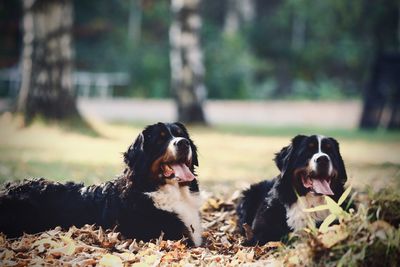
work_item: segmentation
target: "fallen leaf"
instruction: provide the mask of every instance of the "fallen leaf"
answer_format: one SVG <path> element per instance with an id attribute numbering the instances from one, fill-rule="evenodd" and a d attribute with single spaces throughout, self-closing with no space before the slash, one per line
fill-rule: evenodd
<path id="1" fill-rule="evenodd" d="M 320 235 L 319 238 L 321 242 L 324 246 L 326 248 L 330 248 L 342 241 L 346 239 L 349 235 L 349 233 L 344 229 L 346 228 L 339 226 L 341 225 L 334 225 L 329 228 L 329 231 L 325 232 L 325 233 Z"/>
<path id="2" fill-rule="evenodd" d="M 293 255 L 288 258 L 288 263 L 292 265 L 299 265 L 300 263 L 299 257 L 297 255 Z"/>
<path id="3" fill-rule="evenodd" d="M 123 263 L 121 259 L 117 256 L 110 254 L 106 254 L 104 255 L 103 255 L 99 262 L 99 265 L 103 267 L 118 267 L 123 266 Z"/>
<path id="4" fill-rule="evenodd" d="M 54 255 L 58 255 L 63 254 L 70 256 L 74 254 L 76 247 L 74 240 L 73 240 L 69 237 L 65 236 L 61 236 L 60 238 L 65 244 L 65 246 L 55 248 L 50 250 L 50 253 Z"/>
<path id="5" fill-rule="evenodd" d="M 136 258 L 135 254 L 126 252 L 122 253 L 117 255 L 123 260 L 126 261 L 132 261 L 136 259 Z"/>
<path id="6" fill-rule="evenodd" d="M 134 267 L 149 267 L 152 266 L 145 263 L 141 262 L 136 262 L 138 263 L 134 263 L 129 266 Z"/>

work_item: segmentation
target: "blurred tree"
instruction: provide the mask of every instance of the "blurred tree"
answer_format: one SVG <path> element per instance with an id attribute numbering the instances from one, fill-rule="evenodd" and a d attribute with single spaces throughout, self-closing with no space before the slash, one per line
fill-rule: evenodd
<path id="1" fill-rule="evenodd" d="M 140 41 L 141 33 L 142 10 L 141 1 L 139 0 L 130 0 L 129 18 L 128 27 L 128 41 L 132 41 L 133 43 L 137 43 Z"/>
<path id="2" fill-rule="evenodd" d="M 400 129 L 400 54 L 386 54 L 380 56 L 373 65 L 371 77 L 365 91 L 363 110 L 360 122 L 360 127 L 364 129 L 375 129 L 379 127 L 390 129 Z"/>
<path id="3" fill-rule="evenodd" d="M 360 97 L 365 83 L 370 80 L 373 62 L 378 58 L 377 47 L 381 47 L 384 53 L 398 52 L 399 0 L 328 0 L 322 1 L 304 0 L 300 1 L 288 0 L 201 0 L 200 4 L 202 23 L 201 30 L 202 48 L 204 52 L 204 64 L 208 74 L 204 77 L 207 90 L 207 97 L 214 99 L 264 99 L 279 98 L 302 99 L 344 99 Z M 127 88 L 120 88 L 115 91 L 119 96 L 129 96 L 149 98 L 165 98 L 171 96 L 170 84 L 170 43 L 168 37 L 168 31 L 173 13 L 170 9 L 170 1 L 141 0 L 85 1 L 74 0 L 75 6 L 74 44 L 76 49 L 75 67 L 81 70 L 101 72 L 130 72 L 132 84 Z M 9 31 L 11 28 L 7 18 L 13 18 L 19 14 L 13 15 L 12 8 L 20 1 L 4 0 L 0 2 L 0 18 L 6 23 L 0 23 L 0 34 L 3 38 L 0 44 L 0 64 L 5 67 L 11 66 L 6 57 L 15 59 L 22 39 L 13 37 Z M 229 28 L 233 29 L 234 34 L 226 34 Z"/>
<path id="4" fill-rule="evenodd" d="M 364 102 L 362 115 L 360 121 L 360 128 L 367 129 L 374 129 L 380 127 L 391 129 L 400 129 L 400 2 L 392 0 L 382 0 L 377 3 L 375 1 L 371 2 L 366 2 L 363 7 L 363 13 L 368 22 L 364 24 L 360 31 L 366 40 L 370 41 L 372 45 L 373 60 L 370 68 L 368 82 L 364 92 Z"/>
<path id="5" fill-rule="evenodd" d="M 79 113 L 77 109 L 74 93 L 72 72 L 73 64 L 72 34 L 73 18 L 73 9 L 72 0 L 23 0 L 23 7 L 24 11 L 23 18 L 23 43 L 22 66 L 22 82 L 16 110 L 24 115 L 26 124 L 31 122 L 34 117 L 40 116 L 46 119 L 54 120 L 73 119 L 80 119 Z"/>
<path id="6" fill-rule="evenodd" d="M 254 11 L 255 5 L 254 0 L 228 0 L 227 3 L 224 28 L 224 32 L 229 35 L 237 34 L 240 28 L 245 24 L 249 24 L 253 21 L 255 14 L 255 9 Z"/>
<path id="7" fill-rule="evenodd" d="M 171 75 L 171 85 L 176 101 L 178 112 L 178 120 L 187 123 L 198 123 L 202 124 L 206 123 L 203 107 L 207 92 L 203 82 L 204 74 L 203 57 L 200 42 L 200 31 L 202 23 L 199 13 L 199 0 L 171 0 L 171 8 L 173 15 L 173 20 L 170 27 L 170 39 L 171 49 L 170 53 Z"/>

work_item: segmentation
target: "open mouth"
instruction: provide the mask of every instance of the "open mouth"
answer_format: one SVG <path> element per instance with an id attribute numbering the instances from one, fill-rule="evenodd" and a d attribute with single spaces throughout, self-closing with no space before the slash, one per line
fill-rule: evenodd
<path id="1" fill-rule="evenodd" d="M 161 170 L 164 177 L 171 179 L 177 179 L 178 182 L 188 182 L 192 181 L 196 178 L 194 174 L 192 172 L 189 167 L 190 166 L 189 162 L 172 162 L 168 163 L 165 163 L 161 164 Z"/>
<path id="2" fill-rule="evenodd" d="M 310 189 L 314 192 L 318 194 L 327 195 L 334 195 L 334 193 L 331 188 L 330 186 L 331 182 L 331 177 L 327 177 L 317 176 L 310 174 L 303 174 L 305 175 L 301 175 L 301 180 L 305 188 L 309 188 Z"/>

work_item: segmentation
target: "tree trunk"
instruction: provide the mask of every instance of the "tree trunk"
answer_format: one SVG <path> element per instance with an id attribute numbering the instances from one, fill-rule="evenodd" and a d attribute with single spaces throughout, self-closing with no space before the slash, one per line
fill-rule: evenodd
<path id="1" fill-rule="evenodd" d="M 397 55 L 392 57 L 392 63 L 389 68 L 390 68 L 391 72 L 391 90 L 389 99 L 390 105 L 390 113 L 387 128 L 391 130 L 399 130 L 400 128 L 400 54 L 395 54 Z"/>
<path id="2" fill-rule="evenodd" d="M 360 128 L 367 129 L 374 129 L 380 127 L 391 129 L 400 129 L 400 54 L 383 54 L 376 59 L 371 72 L 371 79 L 365 93 L 363 112 L 361 117 Z"/>
<path id="3" fill-rule="evenodd" d="M 396 130 L 400 129 L 400 97 L 398 93 L 395 100 L 396 100 L 393 104 L 389 120 L 387 128 L 392 130 Z"/>
<path id="4" fill-rule="evenodd" d="M 171 0 L 171 8 L 173 16 L 173 20 L 170 27 L 170 42 L 171 48 L 170 53 L 171 75 L 171 85 L 176 101 L 178 112 L 178 120 L 187 123 L 198 123 L 203 124 L 206 122 L 203 110 L 203 104 L 206 98 L 207 93 L 204 83 L 204 72 L 203 57 L 200 42 L 200 31 L 202 22 L 198 11 L 199 5 L 199 0 Z"/>
<path id="5" fill-rule="evenodd" d="M 141 38 L 142 16 L 142 4 L 140 0 L 130 0 L 129 23 L 128 21 L 128 41 L 132 42 L 134 44 L 138 44 Z"/>
<path id="6" fill-rule="evenodd" d="M 73 20 L 73 11 L 72 0 L 23 0 L 24 13 L 23 20 L 23 43 L 22 66 L 22 82 L 16 110 L 24 115 L 26 124 L 30 122 L 37 116 L 50 120 L 61 120 L 69 118 L 80 118 L 78 112 L 74 93 L 72 72 L 73 66 L 72 32 Z"/>
<path id="7" fill-rule="evenodd" d="M 363 110 L 360 123 L 360 128 L 365 129 L 374 129 L 378 127 L 380 123 L 383 111 L 385 104 L 385 97 L 382 91 L 380 86 L 381 72 L 380 68 L 379 59 L 374 63 L 371 73 L 371 79 L 368 84 L 365 92 Z"/>
<path id="8" fill-rule="evenodd" d="M 240 28 L 242 24 L 247 24 L 252 22 L 255 16 L 255 5 L 254 0 L 227 0 L 227 9 L 225 17 L 224 30 L 225 34 L 229 35 L 233 35 L 237 33 Z"/>

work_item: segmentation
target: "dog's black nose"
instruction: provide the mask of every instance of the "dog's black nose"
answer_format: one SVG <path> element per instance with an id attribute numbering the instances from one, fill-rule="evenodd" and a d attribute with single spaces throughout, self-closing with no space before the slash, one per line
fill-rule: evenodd
<path id="1" fill-rule="evenodd" d="M 189 148 L 189 144 L 190 145 L 188 140 L 183 138 L 179 140 L 178 141 L 176 144 L 176 146 L 180 149 L 185 149 Z"/>
<path id="2" fill-rule="evenodd" d="M 316 159 L 316 163 L 318 164 L 327 165 L 329 162 L 329 158 L 327 156 L 323 155 L 321 156 Z"/>

